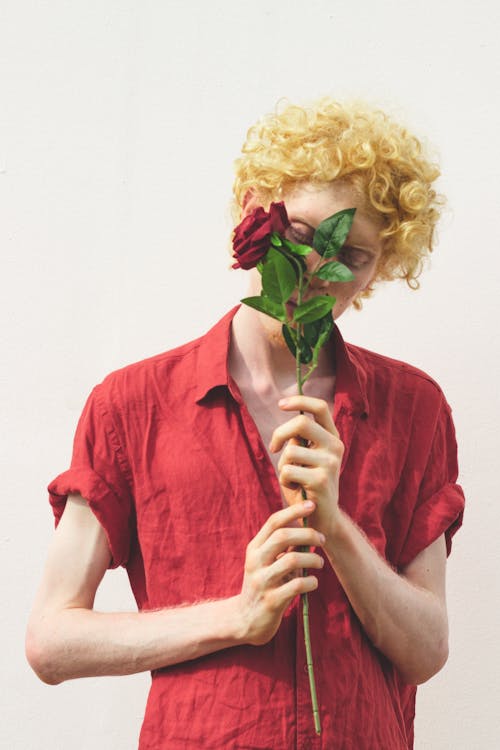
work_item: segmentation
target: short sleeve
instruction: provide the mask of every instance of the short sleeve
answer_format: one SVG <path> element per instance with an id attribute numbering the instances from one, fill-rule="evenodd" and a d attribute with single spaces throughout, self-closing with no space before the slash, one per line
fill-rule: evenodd
<path id="1" fill-rule="evenodd" d="M 456 437 L 450 409 L 443 396 L 427 463 L 419 488 L 418 496 L 411 520 L 408 533 L 404 543 L 398 563 L 399 568 L 408 564 L 423 550 L 443 534 L 445 534 L 447 554 L 451 551 L 452 538 L 463 522 L 464 496 L 461 488 L 456 482 L 458 474 Z"/>
<path id="2" fill-rule="evenodd" d="M 97 386 L 90 395 L 79 420 L 74 440 L 72 460 L 70 469 L 56 477 L 48 487 L 50 501 L 57 525 L 62 515 L 69 494 L 79 494 L 87 501 L 106 533 L 112 556 L 110 567 L 125 565 L 128 559 L 133 519 L 133 504 L 130 486 L 128 465 L 112 421 L 112 412 L 101 386 Z"/>

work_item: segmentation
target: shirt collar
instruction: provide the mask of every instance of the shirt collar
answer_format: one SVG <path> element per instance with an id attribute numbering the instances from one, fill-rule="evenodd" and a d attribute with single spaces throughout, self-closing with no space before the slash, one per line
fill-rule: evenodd
<path id="1" fill-rule="evenodd" d="M 201 338 L 198 352 L 196 385 L 195 394 L 196 402 L 200 402 L 212 389 L 221 386 L 229 386 L 228 360 L 232 320 L 240 305 L 231 310 Z"/>
<path id="2" fill-rule="evenodd" d="M 220 386 L 229 387 L 230 379 L 228 368 L 228 360 L 232 320 L 240 305 L 231 310 L 201 338 L 198 351 L 196 388 L 195 394 L 197 404 L 213 389 Z M 369 406 L 366 392 L 367 374 L 360 355 L 360 350 L 353 346 L 345 343 L 336 324 L 333 333 L 335 347 L 336 369 L 335 402 L 337 407 L 343 406 L 351 413 L 367 416 L 369 411 Z"/>
<path id="3" fill-rule="evenodd" d="M 367 372 L 363 361 L 362 352 L 359 348 L 345 342 L 336 324 L 332 333 L 335 347 L 336 372 L 335 395 L 336 412 L 342 404 L 349 413 L 365 417 L 369 415 L 369 404 L 367 394 Z"/>

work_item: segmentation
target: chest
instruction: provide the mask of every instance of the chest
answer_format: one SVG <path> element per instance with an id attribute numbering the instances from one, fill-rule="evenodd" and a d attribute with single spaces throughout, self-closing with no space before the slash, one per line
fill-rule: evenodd
<path id="1" fill-rule="evenodd" d="M 168 411 L 128 432 L 129 443 L 127 453 L 131 464 L 137 536 L 147 581 L 156 583 L 147 590 L 150 607 L 169 606 L 182 600 L 187 581 L 194 598 L 216 598 L 224 593 L 239 591 L 246 546 L 270 515 L 283 505 L 276 473 L 279 454 L 269 454 L 268 445 L 275 426 L 289 420 L 290 414 L 263 399 L 245 398 L 245 394 L 233 394 L 227 389 L 217 389 L 195 409 L 188 409 L 185 400 L 173 401 Z M 340 492 L 342 506 L 383 553 L 385 544 L 383 521 L 400 473 L 389 457 L 388 445 L 381 437 L 381 426 L 361 420 L 341 406 L 336 408 L 336 423 L 345 446 L 344 469 L 341 475 Z M 400 528 L 409 504 L 397 502 Z M 408 486 L 401 488 L 407 502 L 412 493 Z M 200 578 L 194 586 L 193 570 L 199 571 Z"/>

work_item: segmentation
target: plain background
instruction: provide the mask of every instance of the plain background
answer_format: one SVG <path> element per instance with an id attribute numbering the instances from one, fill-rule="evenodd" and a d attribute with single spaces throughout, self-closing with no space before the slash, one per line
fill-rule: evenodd
<path id="1" fill-rule="evenodd" d="M 2 522 L 0 542 L 3 605 L 0 612 L 2 646 L 0 748 L 28 750 L 127 750 L 135 748 L 150 677 L 86 679 L 51 688 L 39 683 L 23 659 L 24 628 L 53 528 L 45 490 L 48 480 L 68 466 L 75 424 L 90 388 L 113 369 L 177 345 L 206 331 L 246 291 L 244 273 L 228 271 L 229 205 L 233 163 L 249 126 L 283 97 L 301 102 L 323 95 L 363 98 L 390 111 L 428 141 L 443 167 L 440 189 L 449 197 L 438 248 L 416 294 L 398 282 L 382 287 L 361 313 L 349 312 L 339 321 L 347 340 L 414 363 L 439 380 L 453 408 L 460 447 L 461 479 L 469 502 L 463 529 L 456 538 L 449 566 L 451 656 L 445 670 L 418 691 L 416 750 L 492 750 L 499 746 L 499 554 L 498 429 L 500 378 L 498 358 L 499 282 L 499 2 L 361 0 L 197 1 L 65 0 L 5 2 L 0 2 L 0 250 L 1 256 Z M 97 606 L 127 610 L 133 605 L 123 570 L 107 575 Z"/>

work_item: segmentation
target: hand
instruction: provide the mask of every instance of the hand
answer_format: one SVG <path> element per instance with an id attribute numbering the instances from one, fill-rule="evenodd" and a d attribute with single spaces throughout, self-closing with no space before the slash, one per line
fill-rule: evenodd
<path id="1" fill-rule="evenodd" d="M 305 396 L 295 396 L 280 400 L 279 405 L 283 410 L 308 412 L 313 415 L 313 419 L 303 414 L 294 417 L 274 430 L 269 447 L 270 452 L 279 452 L 286 443 L 278 465 L 278 476 L 286 500 L 290 504 L 302 501 L 302 487 L 306 492 L 307 498 L 316 504 L 317 509 L 310 522 L 327 537 L 338 515 L 339 476 L 344 447 L 334 423 L 327 403 L 323 400 Z M 308 442 L 303 446 L 301 439 Z"/>
<path id="2" fill-rule="evenodd" d="M 296 595 L 315 590 L 319 584 L 317 578 L 311 575 L 303 576 L 302 569 L 307 568 L 320 569 L 325 561 L 317 553 L 296 551 L 295 547 L 321 546 L 324 542 L 324 536 L 312 528 L 296 525 L 300 519 L 313 513 L 315 506 L 311 501 L 299 503 L 274 513 L 269 518 L 247 547 L 243 585 L 241 593 L 237 599 L 243 622 L 244 633 L 243 641 L 255 645 L 265 644 L 274 636 L 280 624 L 284 611 Z"/>

